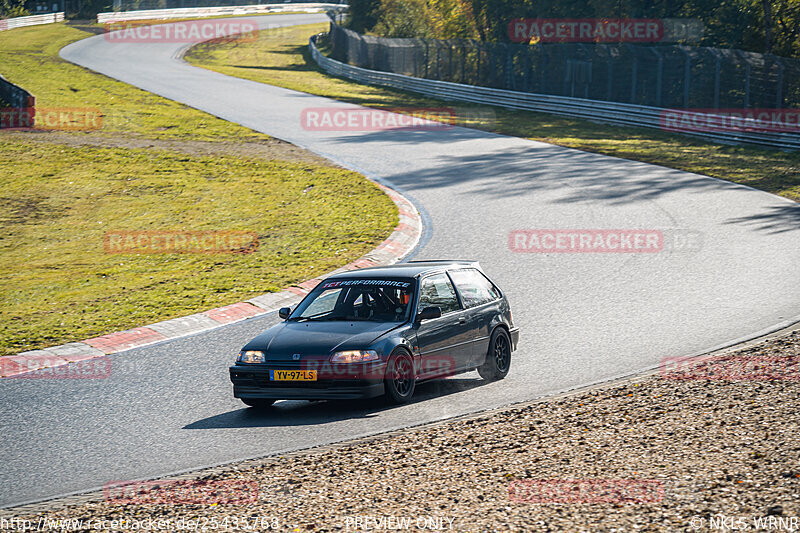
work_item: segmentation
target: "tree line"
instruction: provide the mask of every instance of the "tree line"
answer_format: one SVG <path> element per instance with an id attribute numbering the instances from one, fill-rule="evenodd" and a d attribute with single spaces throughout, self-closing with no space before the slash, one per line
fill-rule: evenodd
<path id="1" fill-rule="evenodd" d="M 0 19 L 17 17 L 29 15 L 29 11 L 25 9 L 25 0 L 0 0 Z"/>
<path id="2" fill-rule="evenodd" d="M 475 39 L 492 42 L 510 42 L 508 30 L 510 21 L 520 18 L 556 18 L 569 19 L 592 18 L 690 18 L 701 20 L 705 28 L 702 41 L 691 43 L 696 45 L 739 49 L 788 57 L 800 58 L 800 0 L 498 0 L 349 0 L 350 12 L 349 27 L 355 31 L 387 37 L 401 37 L 447 39 Z"/>

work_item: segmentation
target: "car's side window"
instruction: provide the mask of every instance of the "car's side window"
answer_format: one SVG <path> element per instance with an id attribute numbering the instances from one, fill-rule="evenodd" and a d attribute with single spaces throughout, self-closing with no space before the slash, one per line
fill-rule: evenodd
<path id="1" fill-rule="evenodd" d="M 478 271 L 473 269 L 463 269 L 459 270 L 450 271 L 450 275 L 453 280 L 466 307 L 475 307 L 490 302 L 499 298 L 500 293 L 489 280 Z"/>
<path id="2" fill-rule="evenodd" d="M 478 279 L 479 283 L 486 287 L 486 289 L 490 294 L 493 300 L 502 298 L 502 293 L 482 272 L 476 271 L 476 278 Z"/>
<path id="3" fill-rule="evenodd" d="M 449 279 L 446 274 L 437 274 L 423 279 L 420 291 L 420 297 L 418 307 L 418 312 L 426 307 L 437 306 L 441 308 L 442 314 L 460 310 L 460 306 L 454 289 Z"/>

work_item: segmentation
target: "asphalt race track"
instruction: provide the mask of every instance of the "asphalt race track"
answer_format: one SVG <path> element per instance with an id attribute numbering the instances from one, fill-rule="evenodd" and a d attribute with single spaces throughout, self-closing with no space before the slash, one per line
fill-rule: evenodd
<path id="1" fill-rule="evenodd" d="M 520 401 L 653 368 L 664 358 L 700 353 L 769 330 L 800 316 L 800 206 L 772 195 L 722 181 L 655 166 L 466 129 L 329 132 L 305 131 L 299 119 L 304 107 L 349 106 L 326 99 L 225 76 L 184 64 L 179 58 L 185 43 L 116 43 L 97 36 L 67 46 L 61 53 L 66 60 L 317 152 L 406 193 L 426 215 L 426 233 L 415 258 L 476 258 L 508 294 L 521 332 L 521 348 L 515 354 L 508 379 L 485 386 L 475 373 L 420 387 L 414 404 L 388 409 L 377 403 L 337 403 L 283 402 L 265 414 L 254 413 L 232 398 L 226 368 L 245 341 L 276 321 L 277 317 L 252 319 L 201 334 L 115 355 L 112 377 L 99 380 L 43 380 L 5 379 L 0 382 L 0 401 L 3 405 L 0 507 L 97 488 L 113 480 L 140 479 L 352 438 Z M 513 253 L 507 240 L 511 230 L 556 228 L 658 229 L 664 232 L 666 245 L 660 253 Z M 324 21 L 323 14 L 260 17 L 262 27 Z M 686 232 L 701 240 L 692 250 L 679 247 Z"/>

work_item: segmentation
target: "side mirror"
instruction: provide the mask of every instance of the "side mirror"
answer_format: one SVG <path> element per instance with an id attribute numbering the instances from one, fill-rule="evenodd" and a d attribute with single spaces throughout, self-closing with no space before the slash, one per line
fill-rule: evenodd
<path id="1" fill-rule="evenodd" d="M 424 320 L 428 320 L 438 318 L 442 316 L 441 308 L 437 306 L 432 306 L 428 307 L 425 307 L 417 316 L 415 321 L 420 322 Z"/>
<path id="2" fill-rule="evenodd" d="M 291 308 L 287 307 L 282 307 L 284 308 L 280 308 L 278 313 L 280 318 L 283 319 L 287 319 L 291 313 Z"/>

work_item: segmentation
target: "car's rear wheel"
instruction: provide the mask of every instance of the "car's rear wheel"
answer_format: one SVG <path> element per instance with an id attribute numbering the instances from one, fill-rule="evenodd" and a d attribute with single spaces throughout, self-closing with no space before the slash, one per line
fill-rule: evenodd
<path id="1" fill-rule="evenodd" d="M 272 399 L 241 399 L 242 402 L 250 407 L 261 409 L 267 408 L 273 405 L 276 400 Z"/>
<path id="2" fill-rule="evenodd" d="M 485 363 L 478 368 L 478 372 L 482 378 L 488 381 L 493 381 L 503 379 L 508 373 L 510 369 L 511 359 L 511 344 L 509 335 L 503 328 L 499 327 L 494 330 L 490 341 L 487 356 Z"/>
<path id="3" fill-rule="evenodd" d="M 416 379 L 414 374 L 413 361 L 409 353 L 401 349 L 397 349 L 390 357 L 388 362 L 384 380 L 385 390 L 385 400 L 391 404 L 400 404 L 407 403 L 413 395 L 415 389 Z"/>

